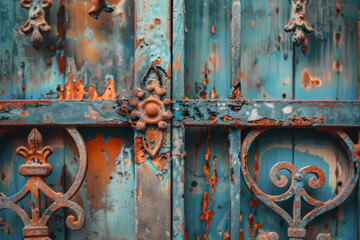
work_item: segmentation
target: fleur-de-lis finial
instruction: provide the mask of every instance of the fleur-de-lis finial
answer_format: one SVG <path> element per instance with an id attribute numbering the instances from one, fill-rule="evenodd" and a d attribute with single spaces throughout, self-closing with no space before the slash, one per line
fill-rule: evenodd
<path id="1" fill-rule="evenodd" d="M 307 6 L 309 0 L 288 0 L 291 2 L 292 6 L 292 17 L 288 24 L 283 28 L 287 32 L 293 32 L 292 39 L 292 41 L 296 46 L 300 46 L 306 37 L 305 38 L 305 33 L 309 33 L 313 32 L 313 28 L 312 27 L 307 20 L 306 15 L 306 4 Z"/>
<path id="2" fill-rule="evenodd" d="M 29 15 L 27 20 L 25 24 L 20 27 L 20 31 L 26 34 L 32 34 L 29 41 L 33 44 L 35 48 L 40 48 L 43 41 L 42 33 L 49 33 L 52 31 L 52 27 L 46 22 L 45 17 L 45 9 L 52 7 L 52 0 L 21 0 L 20 4 L 24 8 L 29 9 Z"/>
<path id="3" fill-rule="evenodd" d="M 19 171 L 21 175 L 29 178 L 24 187 L 17 193 L 9 198 L 0 192 L 0 209 L 8 209 L 16 213 L 24 223 L 23 234 L 25 240 L 35 239 L 42 240 L 51 240 L 49 237 L 50 233 L 47 225 L 50 218 L 58 209 L 65 207 L 71 209 L 76 215 L 69 215 L 66 219 L 66 224 L 70 229 L 79 230 L 84 226 L 86 219 L 85 211 L 81 206 L 70 200 L 79 189 L 85 177 L 87 165 L 87 158 L 84 140 L 75 129 L 67 129 L 75 142 L 79 152 L 79 170 L 76 176 L 73 184 L 66 193 L 55 192 L 45 183 L 44 179 L 52 173 L 52 166 L 48 163 L 47 158 L 53 153 L 53 149 L 49 146 L 41 147 L 43 141 L 42 136 L 35 127 L 30 133 L 27 139 L 30 149 L 23 146 L 19 147 L 16 152 L 25 159 L 25 164 L 20 166 Z M 22 208 L 18 204 L 19 201 L 30 193 L 34 202 L 31 205 L 31 216 Z M 42 212 L 42 208 L 40 191 L 46 196 L 54 202 Z M 0 223 L 3 222 L 0 218 Z"/>

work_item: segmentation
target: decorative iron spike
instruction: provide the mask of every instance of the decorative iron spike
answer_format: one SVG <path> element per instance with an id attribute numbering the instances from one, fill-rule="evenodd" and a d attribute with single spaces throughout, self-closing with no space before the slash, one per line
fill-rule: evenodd
<path id="1" fill-rule="evenodd" d="M 270 171 L 270 180 L 274 186 L 281 188 L 285 188 L 290 180 L 290 187 L 283 193 L 279 195 L 271 195 L 264 193 L 253 179 L 248 168 L 248 154 L 251 146 L 254 141 L 265 129 L 257 129 L 252 131 L 244 138 L 239 156 L 241 160 L 241 170 L 244 181 L 251 193 L 268 207 L 284 219 L 288 226 L 288 238 L 294 240 L 300 240 L 305 239 L 306 233 L 306 227 L 309 222 L 324 213 L 338 206 L 346 200 L 356 186 L 359 176 L 359 143 L 354 144 L 348 135 L 344 132 L 340 130 L 336 130 L 331 132 L 342 144 L 346 149 L 349 154 L 349 175 L 345 184 L 337 195 L 325 202 L 323 202 L 312 197 L 306 192 L 305 183 L 312 189 L 320 189 L 325 183 L 325 177 L 324 173 L 319 167 L 313 166 L 308 166 L 304 167 L 299 170 L 296 166 L 289 162 L 279 162 L 274 165 Z M 291 216 L 276 203 L 292 199 L 293 199 L 293 214 Z M 302 201 L 314 207 L 314 209 L 303 215 L 302 210 Z M 331 235 L 325 234 L 319 234 L 317 239 L 332 239 Z M 279 175 L 280 170 L 287 170 L 290 174 L 289 178 L 284 175 Z M 314 175 L 305 181 L 305 177 L 310 174 Z"/>
<path id="2" fill-rule="evenodd" d="M 170 110 L 172 102 L 171 99 L 167 98 L 163 99 L 167 92 L 163 86 L 161 72 L 165 75 L 165 70 L 159 67 L 154 62 L 151 63 L 146 72 L 142 82 L 142 89 L 134 89 L 134 98 L 130 101 L 130 105 L 133 109 L 130 115 L 130 121 L 135 128 L 142 133 L 142 139 L 145 149 L 153 159 L 156 157 L 161 147 L 163 140 L 163 132 L 168 128 L 168 123 L 172 118 L 173 116 Z M 145 138 L 148 132 L 147 129 L 148 126 L 153 126 L 156 128 L 156 132 L 160 135 L 152 147 L 151 147 L 149 142 Z M 155 74 L 157 78 L 150 80 L 145 88 L 145 86 L 148 79 L 151 73 Z"/>
<path id="3" fill-rule="evenodd" d="M 91 9 L 90 9 L 88 13 L 90 17 L 94 17 L 95 19 L 99 19 L 98 18 L 102 11 L 109 13 L 113 12 L 115 9 L 115 7 L 109 6 L 111 5 L 104 0 L 93 0 L 92 3 L 93 4 Z"/>
<path id="4" fill-rule="evenodd" d="M 52 0 L 21 0 L 20 3 L 22 7 L 29 10 L 29 15 L 26 23 L 20 26 L 20 31 L 24 33 L 24 34 L 28 34 L 32 33 L 30 38 L 30 42 L 34 45 L 35 48 L 40 48 L 43 41 L 43 37 L 42 34 L 50 33 L 52 31 L 52 27 L 46 22 L 45 17 L 45 9 L 52 7 Z"/>
<path id="5" fill-rule="evenodd" d="M 289 0 L 292 5 L 292 11 L 291 18 L 289 22 L 283 29 L 287 32 L 293 32 L 292 38 L 292 42 L 297 46 L 300 46 L 305 39 L 306 38 L 305 33 L 309 33 L 313 32 L 313 28 L 312 27 L 307 20 L 306 15 L 306 4 L 307 6 L 309 0 Z"/>
<path id="6" fill-rule="evenodd" d="M 75 212 L 76 216 L 70 215 L 66 218 L 66 225 L 70 228 L 76 230 L 80 229 L 84 226 L 86 219 L 85 211 L 81 206 L 70 200 L 79 189 L 85 177 L 87 165 L 86 147 L 84 141 L 76 129 L 66 129 L 75 142 L 79 152 L 79 169 L 73 184 L 66 193 L 58 193 L 54 191 L 45 183 L 44 179 L 52 173 L 52 166 L 48 163 L 47 158 L 52 154 L 53 150 L 49 145 L 41 149 L 42 139 L 42 135 L 35 127 L 30 133 L 28 137 L 28 142 L 30 149 L 23 146 L 19 147 L 16 152 L 25 159 L 25 164 L 21 165 L 19 169 L 20 176 L 30 177 L 21 191 L 10 197 L 6 197 L 4 194 L 0 194 L 0 209 L 7 209 L 16 213 L 24 223 L 23 234 L 25 240 L 51 240 L 49 237 L 49 229 L 47 225 L 50 218 L 57 210 L 64 207 L 69 208 Z M 31 206 L 32 210 L 32 214 L 31 218 L 25 210 L 20 207 L 17 203 L 30 193 L 35 202 Z M 49 198 L 54 201 L 42 214 L 40 191 L 44 193 Z M 4 222 L 0 218 L 0 225 Z"/>

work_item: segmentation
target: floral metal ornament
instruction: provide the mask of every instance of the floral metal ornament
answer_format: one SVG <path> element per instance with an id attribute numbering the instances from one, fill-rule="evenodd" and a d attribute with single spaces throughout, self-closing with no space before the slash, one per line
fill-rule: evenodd
<path id="1" fill-rule="evenodd" d="M 142 88 L 145 88 L 145 81 L 149 82 L 145 89 L 135 89 L 134 92 L 134 99 L 130 100 L 130 105 L 133 109 L 130 115 L 130 121 L 138 131 L 143 132 L 142 137 L 143 144 L 145 149 L 153 159 L 158 153 L 162 144 L 164 132 L 168 128 L 168 123 L 172 118 L 173 116 L 171 112 L 166 109 L 171 108 L 172 101 L 168 98 L 163 99 L 167 92 L 165 88 L 162 85 L 162 79 L 160 71 L 165 72 L 162 68 L 158 67 L 155 63 L 152 63 L 145 73 L 142 84 Z M 157 127 L 156 132 L 159 134 L 152 148 L 149 141 L 146 141 L 145 137 L 148 133 L 147 126 L 153 126 Z M 150 80 L 148 79 L 151 73 L 155 73 L 157 78 Z"/>
<path id="2" fill-rule="evenodd" d="M 283 28 L 287 32 L 293 32 L 292 38 L 292 42 L 297 46 L 300 46 L 306 37 L 305 38 L 305 33 L 309 33 L 313 32 L 313 28 L 312 27 L 309 23 L 306 18 L 306 4 L 307 6 L 309 0 L 288 0 L 291 2 L 292 6 L 292 15 L 291 19 L 288 24 Z"/>
<path id="3" fill-rule="evenodd" d="M 35 48 L 40 48 L 43 41 L 43 37 L 42 34 L 50 33 L 52 31 L 52 27 L 46 22 L 45 17 L 45 9 L 52 7 L 52 0 L 21 0 L 20 4 L 24 8 L 29 9 L 29 15 L 26 23 L 20 26 L 20 31 L 26 34 L 32 33 L 30 38 L 30 42 L 34 45 Z"/>
<path id="4" fill-rule="evenodd" d="M 113 12 L 115 9 L 114 7 L 110 6 L 111 5 L 104 0 L 93 0 L 92 3 L 93 4 L 91 10 L 90 8 L 89 13 L 88 11 L 89 16 L 93 17 L 97 20 L 102 11 L 109 13 Z"/>
<path id="5" fill-rule="evenodd" d="M 251 193 L 268 207 L 283 218 L 288 226 L 288 236 L 290 240 L 301 240 L 306 238 L 306 227 L 309 222 L 320 215 L 338 206 L 347 199 L 355 187 L 357 183 L 359 175 L 359 163 L 358 159 L 360 155 L 360 143 L 354 144 L 350 138 L 345 132 L 338 130 L 331 132 L 334 136 L 345 148 L 349 157 L 349 175 L 344 186 L 336 196 L 325 202 L 315 199 L 306 192 L 305 184 L 312 189 L 319 189 L 325 185 L 325 176 L 323 170 L 316 166 L 306 166 L 300 169 L 290 162 L 278 162 L 270 169 L 270 180 L 273 185 L 279 188 L 285 188 L 290 180 L 290 187 L 283 193 L 279 195 L 270 195 L 263 192 L 258 186 L 250 174 L 248 167 L 248 153 L 251 146 L 255 139 L 265 130 L 261 129 L 257 129 L 251 131 L 245 138 L 242 145 L 240 154 L 241 162 L 241 171 L 245 182 Z M 283 209 L 277 203 L 285 201 L 293 199 L 292 217 Z M 314 208 L 306 214 L 302 213 L 302 202 L 305 202 Z M 317 236 L 317 240 L 332 239 L 331 234 L 321 234 Z M 284 175 L 277 174 L 282 170 L 286 170 L 292 175 L 288 178 Z M 270 232 L 273 240 L 279 239 L 278 233 Z M 305 177 L 311 175 L 306 182 Z"/>
<path id="6" fill-rule="evenodd" d="M 84 209 L 76 203 L 70 200 L 80 188 L 85 177 L 87 165 L 87 158 L 85 144 L 80 134 L 73 128 L 66 129 L 75 142 L 79 153 L 79 169 L 73 184 L 66 193 L 55 192 L 45 183 L 44 179 L 52 173 L 52 166 L 47 160 L 49 156 L 53 153 L 53 149 L 49 146 L 41 148 L 42 141 L 42 136 L 38 130 L 34 128 L 30 133 L 28 137 L 28 142 L 30 149 L 23 146 L 19 147 L 16 152 L 25 159 L 25 164 L 20 166 L 19 171 L 20 175 L 29 178 L 25 185 L 20 191 L 11 197 L 6 197 L 2 192 L 0 195 L 0 209 L 8 209 L 16 213 L 24 223 L 23 234 L 25 240 L 51 240 L 49 237 L 49 229 L 47 225 L 50 218 L 55 212 L 61 208 L 70 208 L 77 216 L 69 215 L 66 219 L 66 225 L 73 230 L 79 230 L 85 225 L 86 217 Z M 32 217 L 30 217 L 27 212 L 18 205 L 19 201 L 29 194 L 31 193 L 33 201 L 31 207 Z M 49 198 L 53 200 L 52 204 L 42 212 L 40 190 Z"/>

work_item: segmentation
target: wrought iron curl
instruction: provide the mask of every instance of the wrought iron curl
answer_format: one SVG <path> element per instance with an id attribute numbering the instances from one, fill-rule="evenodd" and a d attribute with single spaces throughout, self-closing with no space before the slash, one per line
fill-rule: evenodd
<path id="1" fill-rule="evenodd" d="M 307 180 L 307 185 L 311 188 L 316 190 L 324 186 L 326 177 L 324 173 L 318 166 L 308 166 L 304 167 L 299 170 L 292 163 L 286 162 L 281 162 L 277 163 L 271 168 L 269 178 L 273 185 L 279 188 L 283 188 L 287 186 L 291 177 L 291 182 L 290 186 L 285 193 L 278 195 L 273 195 L 267 194 L 260 190 L 256 183 L 251 176 L 248 169 L 248 152 L 254 140 L 267 129 L 257 129 L 251 131 L 245 138 L 242 144 L 239 156 L 241 160 L 241 169 L 242 175 L 247 186 L 252 194 L 285 220 L 288 225 L 288 237 L 291 239 L 304 239 L 306 234 L 306 227 L 309 222 L 318 216 L 338 206 L 346 200 L 354 188 L 358 180 L 359 174 L 359 163 L 358 159 L 360 155 L 360 143 L 353 143 L 349 136 L 344 132 L 340 130 L 336 130 L 331 132 L 334 136 L 343 146 L 348 154 L 350 162 L 349 167 L 349 176 L 344 186 L 336 196 L 325 202 L 320 201 L 310 196 L 306 191 L 304 186 L 306 176 L 310 174 L 314 175 Z M 293 205 L 293 218 L 283 209 L 276 203 L 284 201 L 294 196 Z M 308 212 L 303 218 L 301 215 L 301 202 L 302 200 L 314 207 L 312 211 Z M 279 175 L 280 170 L 287 170 L 292 176 L 288 178 L 284 175 Z M 332 239 L 331 235 L 319 234 L 318 239 Z"/>
<path id="2" fill-rule="evenodd" d="M 29 133 L 28 142 L 30 149 L 22 146 L 17 149 L 17 153 L 25 159 L 25 164 L 20 166 L 19 171 L 21 175 L 29 178 L 24 187 L 17 193 L 7 198 L 4 194 L 0 195 L 0 209 L 7 209 L 13 211 L 20 217 L 24 224 L 23 235 L 26 239 L 39 239 L 37 240 L 49 239 L 49 229 L 47 225 L 49 220 L 54 213 L 61 208 L 70 208 L 76 215 L 69 214 L 66 219 L 66 224 L 70 229 L 77 230 L 81 229 L 84 225 L 86 221 L 86 215 L 84 209 L 76 203 L 70 200 L 74 196 L 81 186 L 85 178 L 87 166 L 87 156 L 85 143 L 81 136 L 75 128 L 65 128 L 75 142 L 79 155 L 79 169 L 73 183 L 66 193 L 55 192 L 45 183 L 44 179 L 52 173 L 52 167 L 46 160 L 54 150 L 49 146 L 40 149 L 42 142 L 42 136 L 38 130 L 35 128 Z M 26 211 L 16 204 L 29 194 L 30 192 L 36 203 L 32 205 L 32 218 L 28 215 Z M 54 201 L 41 215 L 40 191 L 44 193 L 46 196 Z"/>

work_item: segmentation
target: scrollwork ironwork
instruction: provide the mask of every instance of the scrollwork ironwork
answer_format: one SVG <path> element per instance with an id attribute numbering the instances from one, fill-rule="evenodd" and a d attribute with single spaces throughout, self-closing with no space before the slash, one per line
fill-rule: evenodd
<path id="1" fill-rule="evenodd" d="M 305 176 L 312 175 L 306 182 L 309 187 L 313 189 L 319 189 L 325 185 L 325 174 L 318 166 L 308 166 L 298 169 L 294 164 L 287 162 L 278 162 L 270 169 L 270 180 L 272 184 L 278 188 L 285 188 L 290 180 L 290 186 L 284 193 L 277 195 L 269 195 L 260 190 L 258 186 L 251 176 L 247 166 L 248 158 L 248 152 L 253 141 L 265 130 L 257 129 L 250 132 L 244 140 L 239 154 L 242 162 L 241 169 L 244 180 L 248 188 L 254 196 L 264 203 L 268 207 L 284 219 L 288 226 L 288 237 L 291 239 L 304 239 L 306 234 L 306 227 L 309 222 L 318 216 L 338 206 L 346 200 L 354 188 L 358 180 L 359 172 L 359 164 L 358 160 L 360 143 L 354 144 L 347 134 L 339 130 L 334 131 L 333 134 L 342 144 L 348 153 L 350 160 L 349 169 L 350 174 L 344 186 L 336 196 L 325 202 L 315 199 L 308 194 L 305 189 Z M 288 200 L 293 197 L 293 214 L 291 216 L 276 203 Z M 302 217 L 301 212 L 302 200 L 315 208 Z M 331 235 L 325 234 L 319 234 L 318 239 L 331 239 Z M 290 177 L 287 177 L 283 174 L 279 175 L 280 170 L 285 170 L 290 173 Z"/>
<path id="2" fill-rule="evenodd" d="M 73 184 L 66 193 L 55 192 L 45 183 L 44 179 L 52 173 L 52 166 L 48 163 L 47 158 L 53 153 L 53 149 L 49 145 L 41 149 L 42 139 L 42 135 L 35 127 L 30 133 L 28 137 L 28 142 L 30 149 L 23 146 L 19 147 L 16 152 L 25 159 L 25 164 L 20 166 L 19 171 L 20 175 L 29 178 L 24 187 L 17 193 L 11 197 L 7 197 L 3 194 L 0 195 L 0 209 L 8 209 L 16 213 L 24 223 L 23 234 L 25 240 L 42 240 L 49 239 L 49 229 L 47 225 L 50 218 L 55 212 L 61 208 L 70 208 L 76 215 L 69 215 L 66 219 L 66 224 L 70 229 L 77 230 L 81 229 L 84 225 L 86 221 L 86 215 L 84 209 L 76 203 L 70 200 L 80 188 L 85 177 L 87 166 L 87 158 L 85 144 L 83 139 L 76 129 L 70 128 L 66 129 L 75 142 L 79 152 L 79 169 Z M 25 210 L 20 207 L 17 203 L 29 194 L 30 192 L 34 201 L 31 207 L 32 216 L 31 218 Z M 41 215 L 41 202 L 40 191 L 54 201 Z"/>

